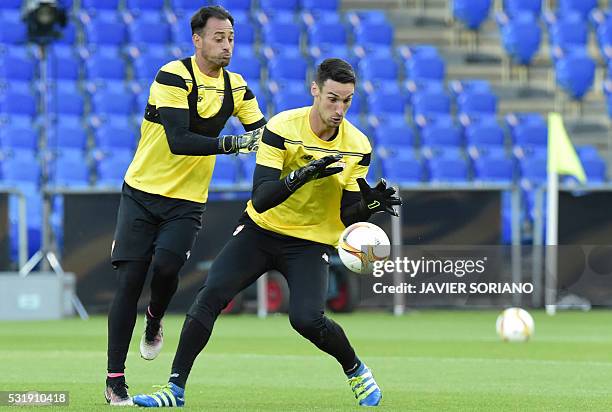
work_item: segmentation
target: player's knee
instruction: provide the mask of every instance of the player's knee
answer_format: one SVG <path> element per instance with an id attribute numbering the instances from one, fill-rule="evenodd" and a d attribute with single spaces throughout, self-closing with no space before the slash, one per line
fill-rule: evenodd
<path id="1" fill-rule="evenodd" d="M 317 311 L 312 313 L 290 313 L 289 316 L 291 326 L 301 335 L 309 339 L 315 339 L 319 336 L 324 325 L 323 315 Z"/>
<path id="2" fill-rule="evenodd" d="M 184 263 L 181 257 L 169 251 L 162 249 L 157 249 L 152 263 L 152 269 L 154 277 L 160 277 L 169 279 L 176 278 Z"/>
<path id="3" fill-rule="evenodd" d="M 233 297 L 226 288 L 212 284 L 211 285 L 205 284 L 200 290 L 195 300 L 188 313 L 191 316 L 201 321 L 208 318 L 216 318 L 227 304 Z"/>
<path id="4" fill-rule="evenodd" d="M 117 264 L 118 270 L 117 269 L 118 290 L 117 288 L 118 294 L 123 295 L 128 294 L 130 295 L 135 294 L 139 295 L 142 289 L 144 281 L 146 277 L 147 266 L 145 262 L 131 261 L 122 261 Z"/>

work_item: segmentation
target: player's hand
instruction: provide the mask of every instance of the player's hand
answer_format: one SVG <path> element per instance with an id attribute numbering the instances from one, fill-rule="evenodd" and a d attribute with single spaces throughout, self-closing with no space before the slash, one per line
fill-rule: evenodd
<path id="1" fill-rule="evenodd" d="M 396 195 L 396 191 L 393 187 L 388 187 L 385 180 L 382 178 L 374 188 L 370 187 L 364 178 L 358 178 L 357 181 L 362 197 L 362 206 L 371 213 L 385 212 L 395 216 L 399 216 L 393 206 L 398 206 L 402 204 L 400 197 Z"/>
<path id="2" fill-rule="evenodd" d="M 322 158 L 310 162 L 301 168 L 293 171 L 285 177 L 285 183 L 288 189 L 293 192 L 309 181 L 326 177 L 333 175 L 342 171 L 344 167 L 327 167 L 340 160 L 343 156 L 339 154 L 337 155 L 329 155 Z"/>
<path id="3" fill-rule="evenodd" d="M 240 135 L 224 135 L 219 140 L 219 145 L 222 152 L 227 154 L 248 153 L 257 151 L 264 127 L 256 129 Z"/>

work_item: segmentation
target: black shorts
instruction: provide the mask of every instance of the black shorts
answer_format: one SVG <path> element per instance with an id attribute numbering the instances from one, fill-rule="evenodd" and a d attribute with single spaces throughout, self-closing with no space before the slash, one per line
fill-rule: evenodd
<path id="1" fill-rule="evenodd" d="M 111 253 L 111 261 L 114 266 L 119 261 L 150 261 L 155 249 L 166 249 L 187 261 L 202 224 L 202 217 L 206 204 L 179 199 L 170 198 L 137 190 L 124 183 L 121 196 L 116 228 Z"/>

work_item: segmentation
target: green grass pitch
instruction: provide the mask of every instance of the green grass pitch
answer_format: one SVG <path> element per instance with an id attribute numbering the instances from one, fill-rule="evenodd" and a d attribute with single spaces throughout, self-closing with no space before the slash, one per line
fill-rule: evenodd
<path id="1" fill-rule="evenodd" d="M 612 411 L 612 313 L 608 311 L 562 312 L 553 318 L 535 311 L 536 334 L 533 340 L 525 345 L 499 342 L 494 331 L 497 311 L 415 311 L 399 318 L 383 313 L 365 313 L 332 317 L 343 326 L 361 358 L 372 368 L 384 395 L 381 410 L 396 411 L 530 411 Z M 248 315 L 222 317 L 217 323 L 211 342 L 197 361 L 187 386 L 185 406 L 192 411 L 266 411 L 359 410 L 341 371 L 333 359 L 320 352 L 291 329 L 286 316 L 272 316 L 264 320 Z M 10 410 L 109 410 L 103 398 L 106 338 L 106 318 L 96 317 L 86 322 L 76 319 L 46 322 L 0 322 L 0 390 L 66 390 L 70 392 L 70 407 L 15 407 Z M 139 316 L 126 370 L 131 395 L 152 391 L 152 385 L 166 382 L 183 316 L 169 316 L 165 323 L 166 346 L 158 359 L 148 362 L 139 358 L 138 345 L 143 319 Z"/>

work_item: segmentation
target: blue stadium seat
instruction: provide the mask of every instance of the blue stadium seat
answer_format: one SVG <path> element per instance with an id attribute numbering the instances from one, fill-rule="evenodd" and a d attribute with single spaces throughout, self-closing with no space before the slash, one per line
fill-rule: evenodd
<path id="1" fill-rule="evenodd" d="M 90 22 L 84 26 L 84 30 L 88 44 L 91 45 L 97 44 L 108 45 L 113 45 L 120 46 L 127 42 L 127 26 L 118 17 L 114 17 L 111 15 L 105 14 L 103 15 L 92 18 Z"/>
<path id="2" fill-rule="evenodd" d="M 85 102 L 84 97 L 79 93 L 66 93 L 57 91 L 59 92 L 49 95 L 49 111 L 61 115 L 68 115 L 81 116 L 84 114 Z"/>
<path id="3" fill-rule="evenodd" d="M 73 45 L 76 43 L 77 35 L 77 28 L 73 22 L 69 22 L 61 31 L 60 38 L 56 42 L 56 44 Z"/>
<path id="4" fill-rule="evenodd" d="M 354 31 L 355 44 L 361 46 L 365 49 L 377 49 L 383 47 L 392 47 L 393 43 L 393 28 L 388 22 L 365 22 L 356 27 Z"/>
<path id="5" fill-rule="evenodd" d="M 239 182 L 238 170 L 239 166 L 237 158 L 230 156 L 217 156 L 211 182 L 211 187 L 232 185 Z"/>
<path id="6" fill-rule="evenodd" d="M 127 0 L 126 4 L 126 8 L 131 11 L 161 11 L 164 7 L 164 0 Z"/>
<path id="7" fill-rule="evenodd" d="M 308 39 L 308 44 L 314 46 L 325 47 L 326 45 L 341 46 L 346 47 L 348 40 L 348 34 L 346 28 L 341 25 L 333 23 L 327 23 L 315 22 L 307 29 Z"/>
<path id="8" fill-rule="evenodd" d="M 18 115 L 34 117 L 37 113 L 36 106 L 36 99 L 31 93 L 27 93 L 8 90 L 4 92 L 0 92 L 0 113 L 11 115 Z"/>
<path id="9" fill-rule="evenodd" d="M 305 81 L 307 73 L 307 63 L 301 56 L 289 57 L 280 56 L 273 59 L 268 62 L 268 76 L 270 80 L 281 82 L 285 80 L 303 82 Z"/>
<path id="10" fill-rule="evenodd" d="M 92 96 L 92 113 L 100 115 L 105 115 L 105 114 L 129 116 L 134 109 L 134 96 L 131 94 L 112 92 L 108 92 L 104 90 L 100 90 Z"/>
<path id="11" fill-rule="evenodd" d="M 406 105 L 404 99 L 396 94 L 392 93 L 383 92 L 381 93 L 373 93 L 367 97 L 368 105 L 370 114 L 378 115 L 379 114 L 383 115 L 388 113 L 403 114 L 405 113 Z"/>
<path id="12" fill-rule="evenodd" d="M 87 71 L 87 76 L 89 80 L 99 81 L 110 80 L 124 80 L 126 77 L 126 65 L 124 60 L 103 56 L 92 55 L 85 63 Z"/>
<path id="13" fill-rule="evenodd" d="M 358 67 L 361 74 L 361 79 L 364 80 L 398 80 L 398 65 L 393 59 L 389 58 L 365 57 L 360 62 Z"/>
<path id="14" fill-rule="evenodd" d="M 3 125 L 0 129 L 0 152 L 10 152 L 16 150 L 22 150 L 29 151 L 33 153 L 37 150 L 38 144 L 38 131 L 30 127 L 14 126 L 10 125 Z"/>
<path id="15" fill-rule="evenodd" d="M 87 146 L 87 135 L 85 130 L 81 127 L 75 127 L 57 126 L 51 130 L 48 136 L 47 149 L 54 151 L 60 152 L 64 150 L 73 150 L 80 151 L 83 156 Z"/>
<path id="16" fill-rule="evenodd" d="M 466 142 L 468 146 L 478 147 L 485 146 L 495 146 L 504 147 L 504 132 L 497 122 L 495 121 L 489 121 L 475 122 L 469 125 L 465 130 Z"/>
<path id="17" fill-rule="evenodd" d="M 144 54 L 133 59 L 133 68 L 134 78 L 138 81 L 145 81 L 150 84 L 155 78 L 160 68 L 169 62 L 174 59 L 166 56 Z"/>
<path id="18" fill-rule="evenodd" d="M 587 20 L 592 10 L 598 6 L 598 0 L 559 0 L 558 5 L 558 11 L 561 15 L 565 15 L 573 13 L 578 13 L 583 20 Z"/>
<path id="19" fill-rule="evenodd" d="M 279 23 L 277 24 L 269 24 L 263 27 L 262 32 L 262 41 L 272 48 L 279 46 L 281 47 L 286 46 L 290 46 L 298 49 L 300 45 L 300 28 L 294 24 L 290 23 Z"/>
<path id="20" fill-rule="evenodd" d="M 111 156 L 104 157 L 97 163 L 96 168 L 97 177 L 96 182 L 97 186 L 121 187 L 122 183 L 123 183 L 125 174 L 132 160 L 132 151 L 114 151 Z"/>
<path id="21" fill-rule="evenodd" d="M 298 8 L 298 0 L 259 0 L 259 6 L 260 10 L 267 14 L 270 13 L 272 14 L 279 11 L 292 12 L 296 12 Z"/>
<path id="22" fill-rule="evenodd" d="M 426 162 L 429 170 L 429 181 L 437 183 L 459 183 L 469 181 L 469 167 L 467 161 L 461 154 L 461 153 L 454 150 L 445 150 L 432 157 Z"/>
<path id="23" fill-rule="evenodd" d="M 136 145 L 136 134 L 132 128 L 128 129 L 121 127 L 116 127 L 111 124 L 104 125 L 95 130 L 94 136 L 96 149 L 107 152 L 113 152 L 117 150 L 125 150 L 129 151 L 134 149 Z"/>
<path id="24" fill-rule="evenodd" d="M 415 150 L 407 149 L 396 151 L 389 156 L 381 159 L 383 176 L 385 178 L 392 183 L 403 185 L 418 184 L 422 182 L 424 174 L 422 161 L 416 154 Z"/>
<path id="25" fill-rule="evenodd" d="M 545 155 L 538 154 L 534 156 L 526 156 L 519 159 L 519 168 L 522 180 L 528 184 L 535 185 L 546 182 L 547 176 L 547 159 Z"/>
<path id="26" fill-rule="evenodd" d="M 340 6 L 341 0 L 328 0 L 324 1 L 316 0 L 299 0 L 300 8 L 304 10 L 319 12 L 319 11 L 324 12 L 337 12 L 340 10 Z"/>
<path id="27" fill-rule="evenodd" d="M 489 81 L 485 79 L 464 79 L 462 80 L 453 80 L 449 81 L 449 90 L 455 98 L 465 92 L 491 92 L 492 90 L 491 85 Z"/>
<path id="28" fill-rule="evenodd" d="M 129 39 L 131 43 L 140 44 L 144 44 L 161 45 L 169 43 L 171 38 L 170 25 L 166 22 L 161 20 L 159 16 L 147 13 L 131 22 L 128 26 Z"/>
<path id="29" fill-rule="evenodd" d="M 504 119 L 506 126 L 510 131 L 512 136 L 514 136 L 514 128 L 520 124 L 535 124 L 540 125 L 546 127 L 546 122 L 544 118 L 541 113 L 535 112 L 512 112 L 507 114 Z"/>
<path id="30" fill-rule="evenodd" d="M 346 13 L 346 18 L 353 27 L 357 27 L 363 24 L 368 23 L 388 23 L 388 20 L 386 14 L 383 10 L 375 9 L 370 10 L 359 10 Z"/>
<path id="31" fill-rule="evenodd" d="M 305 92 L 303 93 L 280 93 L 273 95 L 272 100 L 273 98 L 274 113 L 277 113 L 286 110 L 308 106 L 312 104 L 312 96 Z"/>
<path id="32" fill-rule="evenodd" d="M 4 0 L 0 5 L 0 9 L 3 10 L 18 10 L 20 9 L 22 4 L 22 0 Z"/>
<path id="33" fill-rule="evenodd" d="M 27 39 L 27 29 L 24 23 L 20 21 L 10 21 L 4 20 L 0 26 L 0 44 L 4 43 L 7 44 L 24 44 Z"/>
<path id="34" fill-rule="evenodd" d="M 504 12 L 512 18 L 518 14 L 527 12 L 532 14 L 533 16 L 537 18 L 540 16 L 542 9 L 542 0 L 504 0 L 503 5 Z"/>
<path id="35" fill-rule="evenodd" d="M 533 146 L 545 148 L 547 146 L 548 138 L 548 129 L 546 124 L 532 123 L 524 123 L 516 126 L 513 131 L 512 135 L 514 140 L 514 145 L 522 147 L 533 147 Z"/>
<path id="36" fill-rule="evenodd" d="M 550 43 L 553 48 L 553 56 L 554 58 L 558 57 L 559 52 L 555 52 L 554 48 L 558 48 L 563 53 L 575 49 L 583 49 L 586 47 L 588 39 L 588 27 L 586 22 L 582 20 L 576 15 L 571 15 L 553 23 L 549 29 L 549 39 Z"/>
<path id="37" fill-rule="evenodd" d="M 20 156 L 6 158 L 0 163 L 0 167 L 2 179 L 3 182 L 9 185 L 17 185 L 28 184 L 39 185 L 41 177 L 41 169 L 39 164 L 34 157 Z"/>
<path id="38" fill-rule="evenodd" d="M 506 52 L 515 63 L 523 65 L 529 65 L 540 47 L 541 37 L 541 30 L 538 21 L 531 13 L 525 12 L 516 14 L 511 20 L 500 28 L 503 46 Z"/>
<path id="39" fill-rule="evenodd" d="M 599 153 L 595 146 L 585 145 L 576 148 L 576 151 L 586 173 L 589 184 L 594 183 L 601 183 L 606 181 L 607 169 L 606 161 L 604 159 Z"/>
<path id="40" fill-rule="evenodd" d="M 87 10 L 118 10 L 119 6 L 119 0 L 82 0 L 81 4 L 81 8 Z"/>
<path id="41" fill-rule="evenodd" d="M 494 115 L 497 110 L 497 97 L 491 92 L 466 92 L 457 98 L 457 109 L 458 113 L 466 115 L 470 117 L 477 117 L 483 115 Z"/>
<path id="42" fill-rule="evenodd" d="M 70 80 L 75 81 L 79 79 L 80 75 L 80 69 L 82 66 L 81 60 L 75 55 L 58 55 L 54 56 L 50 55 L 47 60 L 48 74 L 50 78 L 62 80 Z"/>
<path id="43" fill-rule="evenodd" d="M 478 30 L 483 21 L 487 18 L 492 4 L 492 0 L 453 0 L 452 5 L 452 12 L 455 19 L 456 19 L 466 26 L 469 30 Z"/>
<path id="44" fill-rule="evenodd" d="M 509 183 L 513 181 L 514 175 L 514 163 L 512 159 L 502 154 L 501 156 L 497 155 L 491 156 L 479 156 L 473 160 L 474 179 L 475 181 L 491 183 Z"/>
<path id="45" fill-rule="evenodd" d="M 414 133 L 412 129 L 408 124 L 398 125 L 392 125 L 382 124 L 375 129 L 374 136 L 377 147 L 394 148 L 413 148 L 415 141 Z"/>
<path id="46" fill-rule="evenodd" d="M 451 106 L 450 98 L 448 96 L 445 92 L 429 91 L 416 92 L 412 97 L 412 114 L 415 121 L 418 117 L 431 118 L 441 114 L 444 115 L 449 115 Z"/>
<path id="47" fill-rule="evenodd" d="M 52 175 L 50 179 L 50 184 L 61 186 L 85 186 L 89 185 L 89 181 L 90 175 L 88 166 L 83 158 L 78 158 L 59 156 L 51 166 L 52 171 Z"/>
<path id="48" fill-rule="evenodd" d="M 228 68 L 230 70 L 241 74 L 249 83 L 254 82 L 259 82 L 261 75 L 261 64 L 259 60 L 254 60 L 251 58 L 238 56 L 234 56 L 231 60 L 230 64 Z"/>
<path id="49" fill-rule="evenodd" d="M 445 77 L 445 64 L 443 59 L 437 55 L 424 53 L 422 54 L 417 54 L 405 61 L 406 73 L 407 78 L 415 81 L 420 80 L 430 80 L 443 81 Z"/>
<path id="50" fill-rule="evenodd" d="M 329 58 L 340 58 L 350 63 L 355 68 L 358 64 L 358 59 L 350 48 L 343 46 L 321 45 L 312 45 L 309 49 L 309 54 L 314 62 L 315 69 L 324 59 Z"/>
<path id="51" fill-rule="evenodd" d="M 576 50 L 556 62 L 555 67 L 555 71 L 557 84 L 573 99 L 580 101 L 593 85 L 595 74 L 595 63 L 591 57 L 589 57 L 585 50 L 581 51 Z"/>
<path id="52" fill-rule="evenodd" d="M 209 3 L 213 4 L 217 4 L 222 6 L 228 10 L 232 13 L 234 13 L 237 11 L 242 11 L 247 12 L 251 11 L 252 7 L 252 0 L 213 0 Z"/>
<path id="53" fill-rule="evenodd" d="M 435 148 L 444 147 L 459 147 L 462 145 L 460 129 L 454 124 L 453 124 L 451 119 L 447 119 L 443 120 L 437 120 L 430 122 L 421 129 L 421 143 L 423 147 Z"/>
<path id="54" fill-rule="evenodd" d="M 4 81 L 8 82 L 17 81 L 30 81 L 34 79 L 36 63 L 33 58 L 29 57 L 13 56 L 5 56 L 7 57 L 0 56 L 0 82 Z"/>

